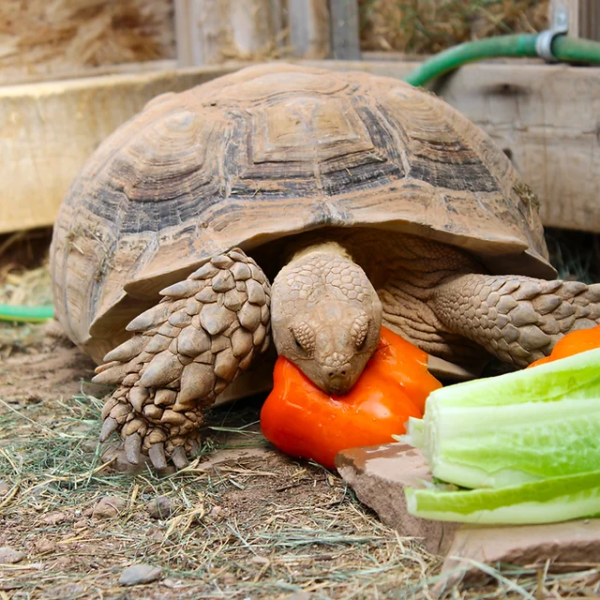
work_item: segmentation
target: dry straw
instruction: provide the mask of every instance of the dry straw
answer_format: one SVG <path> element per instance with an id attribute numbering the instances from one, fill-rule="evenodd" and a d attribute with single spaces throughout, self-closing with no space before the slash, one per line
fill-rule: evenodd
<path id="1" fill-rule="evenodd" d="M 89 67 L 170 58 L 174 57 L 173 10 L 172 0 L 1 0 L 0 5 L 0 68 L 4 79 L 12 73 L 16 76 L 39 73 L 50 74 Z"/>
<path id="2" fill-rule="evenodd" d="M 392 50 L 412 54 L 432 54 L 459 43 L 492 36 L 520 32 L 529 33 L 539 31 L 547 27 L 548 0 L 360 0 L 361 18 L 361 45 L 364 50 L 388 51 Z"/>

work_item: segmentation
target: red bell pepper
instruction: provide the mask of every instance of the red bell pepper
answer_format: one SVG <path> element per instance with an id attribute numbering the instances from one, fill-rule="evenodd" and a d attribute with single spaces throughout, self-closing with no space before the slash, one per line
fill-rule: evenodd
<path id="1" fill-rule="evenodd" d="M 343 449 L 392 442 L 392 435 L 405 433 L 405 424 L 410 416 L 422 418 L 427 395 L 442 385 L 427 371 L 427 354 L 410 343 L 383 327 L 379 346 L 355 385 L 346 396 L 330 396 L 314 385 L 293 363 L 282 357 L 277 360 L 274 373 L 274 386 L 261 411 L 261 428 L 266 438 L 282 451 L 294 456 L 311 459 L 333 470 L 335 455 Z"/>

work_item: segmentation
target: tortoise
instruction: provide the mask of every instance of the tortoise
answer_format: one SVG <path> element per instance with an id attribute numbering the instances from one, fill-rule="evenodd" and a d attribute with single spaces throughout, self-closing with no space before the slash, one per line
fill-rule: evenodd
<path id="1" fill-rule="evenodd" d="M 146 454 L 159 470 L 170 460 L 180 469 L 197 448 L 204 409 L 226 395 L 240 397 L 269 384 L 259 363 L 272 335 L 277 353 L 294 362 L 314 383 L 328 393 L 342 395 L 352 387 L 377 346 L 381 323 L 429 353 L 433 365 L 455 365 L 457 375 L 475 374 L 492 355 L 521 368 L 549 353 L 562 334 L 600 323 L 600 285 L 558 281 L 545 245 L 537 197 L 517 174 L 507 157 L 486 134 L 438 97 L 397 80 L 358 72 L 338 72 L 279 63 L 249 67 L 183 92 L 160 95 L 101 144 L 74 181 L 62 205 L 53 236 L 51 259 L 57 318 L 74 343 L 100 363 L 94 381 L 118 386 L 103 408 L 102 440 L 119 431 L 128 461 L 135 464 Z"/>

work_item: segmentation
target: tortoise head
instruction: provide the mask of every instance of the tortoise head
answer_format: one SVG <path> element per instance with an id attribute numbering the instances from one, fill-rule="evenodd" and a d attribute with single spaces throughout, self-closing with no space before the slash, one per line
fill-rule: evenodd
<path id="1" fill-rule="evenodd" d="M 314 383 L 326 393 L 340 395 L 347 393 L 358 379 L 366 364 L 378 345 L 382 318 L 382 307 L 378 297 L 365 272 L 336 244 L 328 244 L 296 255 L 289 264 L 280 271 L 273 284 L 272 293 L 271 321 L 274 340 L 278 353 L 293 362 Z"/>

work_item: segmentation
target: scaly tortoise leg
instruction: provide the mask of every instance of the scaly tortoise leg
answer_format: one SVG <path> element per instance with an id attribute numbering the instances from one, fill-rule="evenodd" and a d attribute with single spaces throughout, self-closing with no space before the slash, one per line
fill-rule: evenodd
<path id="1" fill-rule="evenodd" d="M 453 332 L 458 333 L 482 346 L 489 352 L 504 361 L 522 367 L 549 354 L 556 342 L 565 334 L 577 329 L 588 328 L 600 324 L 600 284 L 589 285 L 574 281 L 547 281 L 521 276 L 495 276 L 476 274 L 458 276 L 436 288 L 431 306 L 439 320 Z"/>
<path id="2" fill-rule="evenodd" d="M 105 363 L 97 368 L 93 382 L 119 386 L 106 403 L 102 414 L 104 421 L 100 438 L 103 442 L 116 430 L 124 440 L 125 456 L 130 463 L 138 464 L 142 452 L 147 453 L 156 469 L 165 469 L 169 456 L 177 468 L 186 467 L 187 457 L 199 448 L 199 427 L 203 421 L 202 413 L 235 378 L 249 367 L 254 357 L 268 348 L 270 328 L 270 285 L 262 270 L 238 248 L 214 257 L 186 279 L 167 288 L 160 293 L 165 297 L 157 305 L 138 316 L 126 327 L 136 335 L 105 355 Z"/>

